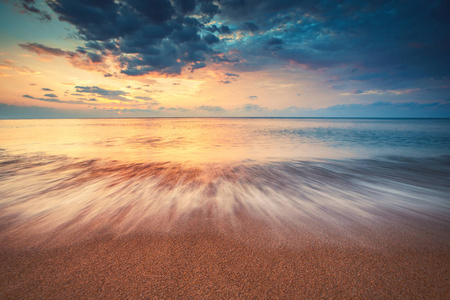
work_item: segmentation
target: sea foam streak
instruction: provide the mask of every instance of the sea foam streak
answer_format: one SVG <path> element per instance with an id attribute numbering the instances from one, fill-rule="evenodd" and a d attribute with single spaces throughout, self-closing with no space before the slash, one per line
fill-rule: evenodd
<path id="1" fill-rule="evenodd" d="M 364 228 L 365 234 L 384 224 L 392 229 L 405 216 L 446 224 L 444 232 L 448 231 L 449 210 L 450 146 L 450 120 L 386 119 L 188 119 L 0 120 L 2 143 L 0 151 L 0 239 L 15 239 L 26 236 L 33 240 L 80 240 L 99 233 L 121 236 L 127 233 L 190 230 L 189 224 L 203 222 L 198 228 L 230 232 L 246 230 L 254 224 L 267 224 L 268 230 L 291 227 L 298 232 L 309 232 L 319 237 L 329 230 L 356 238 L 355 228 Z"/>
<path id="2" fill-rule="evenodd" d="M 312 230 L 315 224 L 345 231 L 346 226 L 374 224 L 378 222 L 390 212 L 426 217 L 441 222 L 447 222 L 450 210 L 449 193 L 450 158 L 443 156 L 437 159 L 388 157 L 378 159 L 262 162 L 250 161 L 231 163 L 179 163 L 173 162 L 131 163 L 103 160 L 81 160 L 55 156 L 1 156 L 0 171 L 0 223 L 4 236 L 10 236 L 20 232 L 43 237 L 76 235 L 82 237 L 83 231 L 112 233 L 120 235 L 148 228 L 155 230 L 169 230 L 175 228 L 194 215 L 217 221 L 216 225 L 227 223 L 233 226 L 239 226 L 239 215 L 243 214 L 273 224 L 295 224 Z"/>

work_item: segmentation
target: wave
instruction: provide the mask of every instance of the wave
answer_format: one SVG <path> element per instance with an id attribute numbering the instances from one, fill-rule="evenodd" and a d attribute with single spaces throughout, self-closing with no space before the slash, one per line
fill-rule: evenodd
<path id="1" fill-rule="evenodd" d="M 239 226 L 239 218 L 244 215 L 270 224 L 295 224 L 311 230 L 317 224 L 337 230 L 356 224 L 375 224 L 392 212 L 423 217 L 447 223 L 450 209 L 450 184 L 450 156 L 430 158 L 382 157 L 375 159 L 360 159 L 305 161 L 294 160 L 265 162 L 248 160 L 234 163 L 194 163 L 162 162 L 125 164 L 118 161 L 99 160 L 83 160 L 57 156 L 13 156 L 3 155 L 0 160 L 0 231 L 4 236 L 27 232 L 31 235 L 49 236 L 57 234 L 63 236 L 77 231 L 77 235 L 82 235 L 79 230 L 114 233 L 118 235 L 142 230 L 169 230 L 186 225 L 185 221 L 193 217 L 210 221 L 210 226 L 221 227 L 224 223 Z"/>

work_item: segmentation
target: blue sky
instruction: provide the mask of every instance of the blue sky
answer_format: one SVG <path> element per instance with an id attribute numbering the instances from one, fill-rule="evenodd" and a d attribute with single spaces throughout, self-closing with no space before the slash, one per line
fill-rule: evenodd
<path id="1" fill-rule="evenodd" d="M 78 1 L 70 0 L 38 1 L 33 0 L 11 1 L 0 2 L 0 90 L 0 118 L 61 117 L 244 116 L 309 117 L 450 117 L 450 30 L 448 14 L 450 6 L 448 1 L 312 1 L 224 0 L 218 1 L 196 0 L 122 0 Z"/>

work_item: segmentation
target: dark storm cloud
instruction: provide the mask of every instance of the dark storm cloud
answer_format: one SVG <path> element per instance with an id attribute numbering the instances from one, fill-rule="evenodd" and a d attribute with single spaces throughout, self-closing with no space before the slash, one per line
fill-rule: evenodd
<path id="1" fill-rule="evenodd" d="M 280 59 L 310 70 L 341 70 L 338 74 L 341 80 L 364 80 L 371 85 L 396 85 L 407 84 L 411 80 L 426 78 L 442 79 L 448 77 L 450 72 L 446 66 L 450 65 L 450 58 L 447 54 L 450 50 L 450 32 L 449 19 L 444 12 L 448 12 L 450 5 L 448 1 L 393 1 L 345 1 L 338 4 L 333 1 L 316 1 L 222 0 L 221 5 L 221 17 L 229 23 L 239 27 L 249 22 L 257 25 L 260 29 L 255 36 L 249 37 L 239 48 L 247 64 L 261 55 L 272 55 L 274 59 Z M 265 54 L 258 50 L 258 43 L 267 45 L 259 49 L 278 50 L 269 54 Z M 344 68 L 357 68 L 358 72 L 348 73 Z M 270 36 L 269 32 L 277 31 L 277 37 Z M 246 70 L 237 65 L 235 69 Z"/>
<path id="2" fill-rule="evenodd" d="M 251 22 L 243 22 L 245 23 L 241 24 L 241 29 L 247 31 L 249 31 L 253 33 L 258 32 L 260 30 L 258 26 L 255 23 Z"/>
<path id="3" fill-rule="evenodd" d="M 215 36 L 216 35 L 211 34 L 208 34 L 202 38 L 206 41 L 207 44 L 214 44 L 220 42 L 220 39 Z"/>
<path id="4" fill-rule="evenodd" d="M 129 0 L 128 4 L 132 7 L 141 15 L 145 17 L 150 21 L 154 23 L 163 23 L 167 21 L 172 18 L 173 14 L 175 13 L 170 1 L 168 0 L 149 0 L 145 1 L 137 0 Z"/>
<path id="5" fill-rule="evenodd" d="M 199 69 L 206 67 L 206 63 L 200 62 L 202 63 L 195 63 L 195 64 L 191 66 L 191 72 L 194 72 L 194 70 Z"/>
<path id="6" fill-rule="evenodd" d="M 46 2 L 60 19 L 73 25 L 85 43 L 86 56 L 93 62 L 101 62 L 104 55 L 112 55 L 119 60 L 122 74 L 137 76 L 153 72 L 165 74 L 179 74 L 184 69 L 194 70 L 211 62 L 228 65 L 230 70 L 246 72 L 269 68 L 278 68 L 281 63 L 312 71 L 331 72 L 338 78 L 336 85 L 345 80 L 357 80 L 362 84 L 394 87 L 409 85 L 411 80 L 432 79 L 448 79 L 450 60 L 450 28 L 448 14 L 450 10 L 450 2 L 443 0 L 430 1 L 420 0 L 413 1 L 391 0 L 364 1 L 350 0 L 341 2 L 304 0 L 223 0 L 219 1 L 199 0 L 152 0 L 148 1 L 128 0 L 54 0 Z M 64 50 L 28 43 L 21 46 L 31 51 L 65 55 Z M 240 31 L 244 38 L 234 39 L 229 33 Z M 28 6 L 35 1 L 24 1 Z M 236 50 L 232 55 L 229 50 Z"/>
<path id="7" fill-rule="evenodd" d="M 317 1 L 274 0 L 221 0 L 221 15 L 236 22 L 250 20 L 256 20 L 260 21 L 275 17 L 278 19 L 282 19 L 286 16 L 295 11 L 298 7 L 309 8 L 318 5 Z"/>
<path id="8" fill-rule="evenodd" d="M 276 38 L 277 37 L 272 37 L 265 43 L 268 45 L 272 45 L 270 46 L 277 45 L 281 45 L 282 43 L 282 39 Z"/>
<path id="9" fill-rule="evenodd" d="M 213 1 L 210 1 L 200 0 L 200 12 L 207 15 L 207 16 L 212 17 L 220 11 L 219 6 L 213 3 Z"/>
<path id="10" fill-rule="evenodd" d="M 173 3 L 175 4 L 175 8 L 177 9 L 183 14 L 191 12 L 195 9 L 196 4 L 196 0 L 174 0 Z"/>
<path id="11" fill-rule="evenodd" d="M 231 30 L 229 26 L 225 25 L 217 26 L 218 25 L 214 25 L 210 26 L 205 28 L 205 29 L 210 32 L 214 33 L 217 32 L 223 34 L 231 34 L 232 31 Z"/>
<path id="12" fill-rule="evenodd" d="M 52 89 L 48 88 L 42 88 L 43 91 L 54 91 Z"/>
<path id="13" fill-rule="evenodd" d="M 180 74 L 183 67 L 188 67 L 192 70 L 196 69 L 217 52 L 211 46 L 221 41 L 218 37 L 206 31 L 203 23 L 221 11 L 216 2 L 205 0 L 176 1 L 162 0 L 151 0 L 147 1 L 131 0 L 116 1 L 108 0 L 95 0 L 91 1 L 77 0 L 57 0 L 47 2 L 51 9 L 58 15 L 60 20 L 68 22 L 75 26 L 80 37 L 85 40 L 85 47 L 91 51 L 89 56 L 93 62 L 101 62 L 103 55 L 111 54 L 117 57 L 121 64 L 121 73 L 132 76 L 138 76 L 153 72 L 168 74 Z M 219 30 L 226 32 L 229 28 L 222 26 Z"/>
<path id="14" fill-rule="evenodd" d="M 81 35 L 88 40 L 105 40 L 116 37 L 119 34 L 123 34 L 133 30 L 133 28 L 139 26 L 133 19 L 137 20 L 137 14 L 130 6 L 127 10 L 127 15 L 122 16 L 117 13 L 121 5 L 112 1 L 95 1 L 60 0 L 58 1 L 46 1 L 51 9 L 59 16 L 59 20 L 68 22 L 75 25 Z"/>

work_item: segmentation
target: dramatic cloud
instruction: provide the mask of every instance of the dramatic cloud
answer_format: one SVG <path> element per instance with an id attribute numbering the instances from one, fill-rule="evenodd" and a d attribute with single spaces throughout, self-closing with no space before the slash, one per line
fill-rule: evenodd
<path id="1" fill-rule="evenodd" d="M 56 0 L 47 2 L 51 9 L 58 15 L 60 20 L 65 21 L 75 26 L 80 37 L 86 41 L 86 49 L 99 55 L 113 54 L 120 61 L 122 68 L 121 72 L 126 75 L 137 76 L 153 72 L 172 74 L 179 74 L 183 67 L 188 67 L 192 70 L 199 69 L 208 58 L 216 53 L 212 46 L 219 43 L 220 39 L 214 34 L 215 30 L 206 30 L 203 23 L 219 12 L 219 7 L 212 1 L 178 1 L 160 0 L 140 1 L 134 0 L 112 1 L 92 1 Z M 227 27 L 219 27 L 217 32 L 228 32 Z"/>
<path id="2" fill-rule="evenodd" d="M 250 31 L 250 32 L 254 33 L 258 31 L 259 31 L 259 27 L 252 22 L 246 22 L 242 24 L 241 25 L 241 29 L 246 31 Z"/>
<path id="3" fill-rule="evenodd" d="M 196 63 L 191 66 L 191 72 L 194 72 L 194 70 L 199 69 L 206 67 L 206 63 L 200 62 L 202 63 Z"/>
<path id="4" fill-rule="evenodd" d="M 62 68 L 55 65 L 65 60 L 82 71 L 67 72 L 59 82 L 69 82 L 76 88 L 63 94 L 81 96 L 77 100 L 91 105 L 96 101 L 100 107 L 110 98 L 112 107 L 140 107 L 164 105 L 155 112 L 187 112 L 201 116 L 207 112 L 227 115 L 303 114 L 309 111 L 305 107 L 315 107 L 308 112 L 332 116 L 366 109 L 390 115 L 379 103 L 391 103 L 385 106 L 400 114 L 419 109 L 430 112 L 432 108 L 423 105 L 448 102 L 450 75 L 450 35 L 449 0 L 426 1 L 380 0 L 374 1 L 254 0 L 45 0 L 17 0 L 9 2 L 22 13 L 23 26 L 38 25 L 49 27 L 49 35 L 59 33 L 44 39 L 41 34 L 32 35 L 38 40 L 27 40 L 30 36 L 17 31 L 4 40 L 6 49 L 11 49 L 18 44 L 21 53 L 6 56 L 0 63 L 2 80 L 11 81 L 19 77 L 30 90 L 25 89 L 15 97 L 27 94 L 45 96 L 38 98 L 27 95 L 29 99 L 59 103 L 65 103 L 57 84 L 54 89 L 42 88 L 39 94 L 35 91 L 57 77 Z M 27 75 L 40 76 L 32 79 L 41 86 L 32 89 L 26 79 Z M 36 54 L 40 59 L 36 62 L 21 54 L 25 51 Z M 359 103 L 341 110 L 336 104 L 347 105 L 342 103 Z M 5 89 L 5 98 L 18 92 Z M 67 28 L 66 40 L 57 40 Z M 143 84 L 154 84 L 154 88 L 146 89 Z M 86 76 L 86 70 L 100 73 Z M 31 16 L 51 22 L 41 23 Z M 409 103 L 410 107 L 400 107 L 400 103 Z M 191 111 L 183 111 L 178 105 L 187 107 Z"/>
<path id="5" fill-rule="evenodd" d="M 221 25 L 220 27 L 216 25 L 211 25 L 213 26 L 206 27 L 205 29 L 210 32 L 215 33 L 227 34 L 231 34 L 232 31 L 231 31 L 230 27 L 225 25 Z"/>
<path id="6" fill-rule="evenodd" d="M 26 50 L 27 50 L 45 58 L 50 59 L 54 57 L 64 57 L 74 66 L 78 68 L 89 70 L 99 71 L 104 73 L 110 67 L 104 61 L 104 55 L 102 54 L 87 51 L 88 48 L 79 47 L 74 51 L 70 51 L 57 48 L 49 47 L 41 44 L 35 43 L 27 43 L 25 44 L 19 44 L 19 46 Z M 92 51 L 96 51 L 95 49 Z"/>
<path id="7" fill-rule="evenodd" d="M 202 38 L 206 41 L 207 44 L 214 44 L 220 42 L 220 39 L 215 36 L 216 35 L 211 34 L 208 34 Z"/>
<path id="8" fill-rule="evenodd" d="M 184 68 L 192 71 L 206 67 L 210 62 L 233 63 L 234 69 L 245 71 L 250 66 L 258 66 L 258 60 L 295 64 L 311 70 L 337 69 L 341 80 L 353 78 L 378 82 L 387 75 L 394 78 L 390 85 L 399 84 L 407 78 L 442 78 L 449 75 L 449 71 L 450 29 L 448 16 L 449 2 L 443 0 L 430 2 L 423 0 L 410 2 L 381 0 L 369 2 L 352 0 L 343 2 L 338 5 L 332 1 L 291 1 L 257 0 L 238 1 L 234 0 L 211 1 L 207 0 L 152 0 L 148 1 L 128 0 L 115 1 L 54 0 L 46 2 L 60 20 L 72 24 L 81 38 L 85 41 L 85 47 L 71 53 L 85 54 L 92 63 L 100 63 L 104 55 L 112 55 L 120 63 L 121 73 L 132 76 L 138 76 L 153 72 L 168 74 L 180 74 Z M 67 51 L 35 43 L 24 43 L 22 47 L 35 53 L 59 56 L 70 55 Z M 27 11 L 38 13 L 33 0 L 24 0 L 20 3 Z M 237 48 L 242 58 L 231 58 L 225 54 Z M 234 39 L 229 36 L 234 31 L 240 31 L 244 38 Z M 106 71 L 105 76 L 112 75 Z"/>
<path id="9" fill-rule="evenodd" d="M 450 58 L 447 54 L 450 50 L 450 43 L 448 37 L 450 33 L 449 19 L 442 13 L 449 10 L 448 1 L 435 1 L 432 6 L 426 1 L 416 1 L 405 3 L 401 1 L 377 1 L 373 2 L 347 1 L 337 4 L 332 1 L 282 1 L 256 0 L 240 1 L 226 0 L 221 2 L 221 12 L 220 16 L 241 29 L 253 31 L 254 36 L 248 36 L 240 42 L 232 43 L 238 49 L 249 65 L 265 56 L 274 60 L 284 61 L 312 71 L 317 70 L 329 72 L 339 77 L 338 81 L 353 80 L 364 80 L 367 84 L 389 86 L 401 85 L 408 80 L 427 78 L 441 79 L 449 76 L 449 70 L 443 66 L 450 65 Z M 273 31 L 277 32 L 277 36 L 273 36 Z M 243 72 L 247 69 L 240 67 Z"/>

